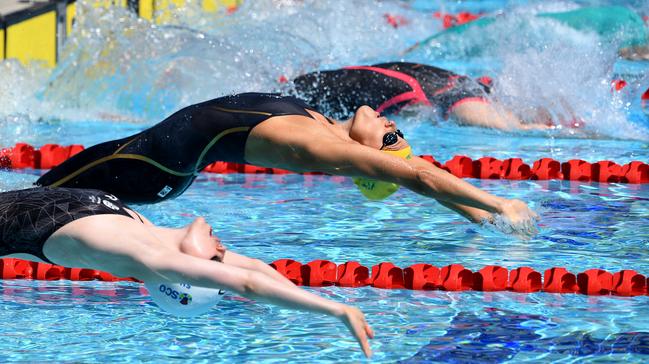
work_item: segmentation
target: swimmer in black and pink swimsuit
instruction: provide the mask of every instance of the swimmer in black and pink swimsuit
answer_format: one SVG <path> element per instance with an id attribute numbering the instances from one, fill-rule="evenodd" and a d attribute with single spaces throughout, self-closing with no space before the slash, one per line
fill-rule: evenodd
<path id="1" fill-rule="evenodd" d="M 435 108 L 445 119 L 451 118 L 459 124 L 506 130 L 543 130 L 555 126 L 544 119 L 526 115 L 518 116 L 489 96 L 491 80 L 486 76 L 476 80 L 436 67 L 420 64 L 401 62 L 393 62 L 366 66 L 353 66 L 335 70 L 314 72 L 297 77 L 293 82 L 293 89 L 288 91 L 308 103 L 336 118 L 348 118 L 360 105 L 369 105 L 381 113 L 395 113 L 405 106 L 414 104 L 427 105 Z"/>
<path id="2" fill-rule="evenodd" d="M 215 161 L 245 163 L 244 152 L 246 141 L 251 130 L 260 123 L 274 116 L 297 115 L 313 118 L 306 110 L 314 110 L 297 98 L 261 93 L 245 93 L 219 98 L 183 108 L 158 124 L 135 135 L 99 144 L 85 150 L 69 159 L 39 178 L 36 184 L 41 186 L 91 188 L 107 191 L 130 203 L 153 203 L 178 196 L 187 189 L 201 170 Z"/>
<path id="3" fill-rule="evenodd" d="M 461 103 L 469 101 L 487 102 L 486 97 L 491 90 L 488 85 L 437 67 L 419 64 L 400 62 L 394 62 L 365 66 L 353 66 L 335 70 L 314 72 L 297 77 L 294 81 L 296 96 L 321 110 L 326 111 L 336 118 L 348 118 L 360 105 L 369 105 L 381 113 L 395 113 L 406 105 L 415 104 L 429 105 L 435 107 L 446 117 Z"/>

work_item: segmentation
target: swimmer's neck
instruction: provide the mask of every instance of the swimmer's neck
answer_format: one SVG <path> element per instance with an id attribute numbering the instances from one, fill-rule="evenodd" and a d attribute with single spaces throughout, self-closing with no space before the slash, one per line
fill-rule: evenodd
<path id="1" fill-rule="evenodd" d="M 160 244 L 166 247 L 175 251 L 181 251 L 181 244 L 184 238 L 187 234 L 187 227 L 179 228 L 171 228 L 156 226 L 148 226 L 146 227 Z"/>
<path id="2" fill-rule="evenodd" d="M 340 128 L 348 135 L 350 134 L 352 125 L 353 115 L 352 117 L 346 120 L 335 120 L 335 126 Z"/>
<path id="3" fill-rule="evenodd" d="M 346 141 L 351 141 L 355 142 L 350 134 L 353 120 L 353 116 L 346 120 L 339 120 L 330 118 L 321 113 L 310 112 L 314 119 L 322 121 L 325 126 L 336 135 L 340 137 Z"/>
<path id="4" fill-rule="evenodd" d="M 315 111 L 307 110 L 308 113 L 311 114 L 312 118 L 318 120 L 322 121 L 325 126 L 336 129 L 335 134 L 341 135 L 345 135 L 347 138 L 344 139 L 352 139 L 350 135 L 353 120 L 354 116 L 346 120 L 339 120 L 328 117 L 321 113 Z"/>

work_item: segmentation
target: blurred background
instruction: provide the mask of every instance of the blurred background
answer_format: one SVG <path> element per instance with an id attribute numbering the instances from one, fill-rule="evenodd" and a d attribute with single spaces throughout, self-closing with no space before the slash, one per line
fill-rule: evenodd
<path id="1" fill-rule="evenodd" d="M 649 87 L 647 61 L 623 55 L 624 51 L 637 46 L 646 46 L 648 3 L 644 1 L 422 1 L 387 1 L 365 0 L 350 1 L 268 0 L 80 0 L 36 1 L 6 0 L 0 1 L 0 84 L 0 130 L 5 130 L 6 144 L 29 137 L 26 126 L 36 121 L 120 121 L 149 124 L 158 121 L 182 106 L 236 92 L 280 90 L 295 77 L 303 73 L 358 64 L 403 60 L 430 64 L 474 77 L 486 75 L 494 79 L 498 98 L 515 111 L 538 105 L 560 115 L 568 110 L 584 117 L 595 137 L 647 140 L 647 116 L 642 112 L 640 94 Z M 620 78 L 626 82 L 623 92 L 611 94 L 611 82 Z M 422 113 L 419 119 L 432 118 Z"/>

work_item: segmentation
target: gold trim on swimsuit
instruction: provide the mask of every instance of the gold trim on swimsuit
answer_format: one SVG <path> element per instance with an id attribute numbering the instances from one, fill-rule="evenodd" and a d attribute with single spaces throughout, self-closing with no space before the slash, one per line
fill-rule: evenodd
<path id="1" fill-rule="evenodd" d="M 234 127 L 236 128 L 227 129 L 223 131 L 213 138 L 207 145 L 203 150 L 200 155 L 194 168 L 195 171 L 198 171 L 199 166 L 208 150 L 219 140 L 226 135 L 237 132 L 244 132 L 250 130 L 250 127 Z"/>
<path id="2" fill-rule="evenodd" d="M 58 187 L 91 168 L 105 162 L 116 159 L 133 159 L 142 161 L 150 164 L 158 168 L 163 171 L 173 175 L 183 177 L 193 175 L 197 173 L 199 167 L 208 151 L 212 147 L 222 138 L 227 135 L 232 133 L 249 131 L 252 127 L 237 127 L 224 130 L 213 138 L 202 151 L 194 167 L 194 171 L 190 172 L 179 172 L 164 166 L 151 158 L 136 154 L 119 154 L 122 150 L 135 141 L 141 136 L 139 135 L 135 137 L 117 149 L 110 155 L 94 161 L 84 166 L 67 176 L 50 185 L 54 187 Z M 252 114 L 273 117 L 273 113 L 252 110 L 232 109 L 215 106 L 210 107 L 223 112 L 232 113 L 237 113 Z"/>
<path id="3" fill-rule="evenodd" d="M 221 111 L 232 113 L 244 113 L 261 115 L 268 116 L 272 116 L 273 114 L 268 112 L 254 111 L 250 110 L 232 109 L 225 108 L 217 106 L 213 106 L 211 107 Z"/>
<path id="4" fill-rule="evenodd" d="M 127 146 L 138 139 L 139 139 L 139 136 L 136 136 L 136 137 L 126 143 L 117 149 L 113 154 L 114 155 L 116 155 L 117 154 Z"/>
<path id="5" fill-rule="evenodd" d="M 110 160 L 119 159 L 133 159 L 142 161 L 150 164 L 170 174 L 178 176 L 189 176 L 194 174 L 194 172 L 179 172 L 166 167 L 152 159 L 141 155 L 133 154 L 113 154 L 94 161 L 84 166 L 73 173 L 50 185 L 56 187 L 58 187 L 66 182 L 82 173 L 91 168 L 97 165 L 105 162 Z"/>
<path id="6" fill-rule="evenodd" d="M 111 155 L 96 160 L 82 167 L 71 174 L 51 184 L 54 187 L 58 187 L 91 168 L 107 161 L 117 159 L 133 159 L 142 161 L 150 164 L 158 168 L 163 171 L 173 175 L 183 177 L 193 175 L 198 172 L 198 168 L 209 149 L 222 138 L 226 135 L 237 132 L 243 132 L 248 131 L 251 127 L 236 127 L 234 128 L 226 129 L 213 138 L 202 151 L 192 172 L 181 172 L 171 169 L 148 157 L 136 154 L 116 154 L 139 137 L 136 137 L 119 148 Z"/>

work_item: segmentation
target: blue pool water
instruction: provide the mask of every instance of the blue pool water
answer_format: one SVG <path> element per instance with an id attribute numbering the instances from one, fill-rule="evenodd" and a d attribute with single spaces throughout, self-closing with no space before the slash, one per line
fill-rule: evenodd
<path id="1" fill-rule="evenodd" d="M 400 2 L 365 2 L 355 5 L 368 16 L 346 29 L 343 24 L 351 19 L 349 8 L 317 2 L 283 7 L 282 13 L 295 16 L 288 26 L 267 2 L 257 2 L 233 17 L 200 22 L 188 11 L 174 28 L 152 27 L 119 11 L 90 10 L 85 25 L 94 30 L 72 38 L 54 72 L 29 71 L 7 62 L 0 64 L 2 80 L 22 80 L 12 91 L 0 90 L 5 101 L 0 107 L 0 148 L 24 141 L 39 146 L 48 143 L 89 145 L 134 133 L 152 124 L 178 106 L 229 92 L 274 89 L 277 74 L 294 75 L 305 69 L 385 59 L 440 28 L 423 6 L 405 10 Z M 540 233 L 528 241 L 469 223 L 436 203 L 403 189 L 382 203 L 366 201 L 348 180 L 335 177 L 201 174 L 187 192 L 173 201 L 135 208 L 157 224 L 168 226 L 186 225 L 198 216 L 205 216 L 227 247 L 268 262 L 285 257 L 298 260 L 326 259 L 339 263 L 356 260 L 369 267 L 385 260 L 404 267 L 420 262 L 441 266 L 457 262 L 474 271 L 493 263 L 510 269 L 526 265 L 540 271 L 560 265 L 575 273 L 594 267 L 614 272 L 626 268 L 649 274 L 649 186 L 548 181 L 470 181 L 499 196 L 527 200 L 541 216 Z M 139 284 L 90 282 L 37 282 L 0 280 L 1 361 L 40 362 L 159 362 L 180 361 L 203 362 L 359 362 L 364 358 L 342 325 L 331 318 L 281 309 L 229 295 L 209 314 L 188 320 L 160 312 Z M 493 362 L 552 361 L 571 362 L 646 361 L 649 353 L 648 297 L 621 298 L 571 295 L 389 290 L 327 287 L 308 290 L 362 308 L 377 334 L 372 343 L 375 362 Z M 631 98 L 628 109 L 611 100 L 608 86 L 586 87 L 621 73 L 641 83 L 649 68 L 648 63 L 604 62 L 605 56 L 585 65 L 577 52 L 562 59 L 567 72 L 582 67 L 598 77 L 562 88 L 577 109 L 593 111 L 588 135 L 573 135 L 562 130 L 549 133 L 506 133 L 456 126 L 422 111 L 401 115 L 395 119 L 419 154 L 430 154 L 443 161 L 460 154 L 476 158 L 488 155 L 499 158 L 520 157 L 529 163 L 539 158 L 632 161 L 649 161 L 649 145 L 645 133 L 649 122 Z M 538 82 L 538 91 L 551 96 L 558 80 L 547 69 L 554 61 L 544 53 L 537 54 L 541 71 L 527 68 L 520 58 L 503 50 L 499 59 L 444 60 L 446 68 L 475 73 L 494 72 L 504 78 L 539 71 L 549 82 Z M 28 187 L 41 171 L 0 171 L 0 191 Z M 384 12 L 400 12 L 412 19 L 412 26 L 390 32 L 381 22 Z M 357 28 L 373 29 L 354 45 L 347 36 Z M 250 23 L 250 12 L 268 23 L 241 33 Z M 514 6 L 505 2 L 486 2 L 489 11 Z M 100 50 L 116 67 L 94 61 Z M 374 45 L 390 33 L 380 53 Z M 268 46 L 282 44 L 284 51 Z"/>
<path id="2" fill-rule="evenodd" d="M 140 208 L 144 215 L 162 225 L 175 226 L 189 223 L 194 216 L 205 215 L 229 248 L 269 261 L 288 257 L 304 262 L 323 258 L 338 262 L 357 260 L 369 266 L 387 260 L 401 266 L 424 262 L 440 266 L 458 262 L 473 270 L 495 263 L 509 268 L 528 266 L 541 271 L 553 266 L 564 266 L 575 272 L 597 267 L 614 272 L 625 267 L 648 273 L 646 251 L 649 240 L 648 186 L 570 184 L 565 182 L 472 181 L 498 195 L 528 199 L 542 214 L 541 233 L 527 242 L 470 224 L 436 204 L 403 190 L 385 203 L 366 202 L 349 183 L 326 177 L 217 175 L 203 174 L 187 192 L 176 200 Z M 9 359 L 28 361 L 110 361 L 145 360 L 164 361 L 172 359 L 250 361 L 350 361 L 361 360 L 360 354 L 342 326 L 328 317 L 298 313 L 229 296 L 207 315 L 192 319 L 175 318 L 159 311 L 137 284 L 123 283 L 2 281 L 0 287 L 2 294 L 3 350 Z M 378 335 L 372 344 L 377 362 L 431 360 L 435 361 L 482 360 L 545 360 L 571 357 L 597 360 L 603 356 L 641 362 L 647 352 L 647 298 L 595 297 L 571 295 L 464 292 L 459 293 L 335 288 L 309 289 L 362 308 Z M 17 184 L 25 183 L 31 176 L 5 173 L 2 180 Z"/>

